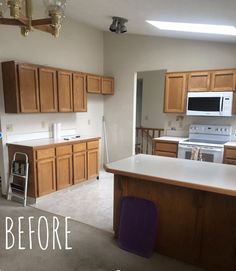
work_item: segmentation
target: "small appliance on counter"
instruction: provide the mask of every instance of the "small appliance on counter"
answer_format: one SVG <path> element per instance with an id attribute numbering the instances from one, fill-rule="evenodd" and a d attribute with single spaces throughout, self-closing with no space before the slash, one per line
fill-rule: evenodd
<path id="1" fill-rule="evenodd" d="M 232 132 L 232 126 L 228 125 L 191 125 L 189 129 L 189 139 L 179 142 L 178 153 L 178 158 L 187 159 L 192 159 L 193 155 L 193 152 L 195 152 L 195 158 L 196 156 L 196 150 L 198 153 L 196 160 L 211 162 L 222 163 L 223 161 L 224 149 L 224 144 L 230 141 Z"/>
<path id="2" fill-rule="evenodd" d="M 56 139 L 60 139 L 61 137 L 61 123 L 53 123 L 52 127 L 53 133 L 53 138 Z"/>

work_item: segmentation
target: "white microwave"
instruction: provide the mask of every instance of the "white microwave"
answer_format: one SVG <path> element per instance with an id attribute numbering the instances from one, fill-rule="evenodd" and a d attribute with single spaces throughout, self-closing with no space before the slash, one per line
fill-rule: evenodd
<path id="1" fill-rule="evenodd" d="M 190 116 L 232 116 L 233 93 L 234 92 L 188 92 L 187 101 L 187 107 L 186 114 Z"/>

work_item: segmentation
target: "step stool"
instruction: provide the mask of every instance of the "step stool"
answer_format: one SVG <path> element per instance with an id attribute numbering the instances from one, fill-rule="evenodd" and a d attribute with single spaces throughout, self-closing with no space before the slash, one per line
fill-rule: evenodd
<path id="1" fill-rule="evenodd" d="M 23 199 L 23 206 L 25 207 L 27 203 L 27 198 L 28 178 L 28 172 L 29 168 L 28 155 L 24 153 L 20 152 L 15 152 L 13 156 L 8 184 L 7 200 L 11 200 L 12 196 L 18 198 Z M 20 159 L 18 158 L 20 157 L 24 157 L 24 160 L 17 160 L 16 158 Z M 16 183 L 15 177 L 17 177 L 17 181 Z"/>

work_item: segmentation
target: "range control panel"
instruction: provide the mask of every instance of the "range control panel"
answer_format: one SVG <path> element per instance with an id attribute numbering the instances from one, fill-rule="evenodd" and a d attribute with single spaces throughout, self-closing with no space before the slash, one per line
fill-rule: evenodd
<path id="1" fill-rule="evenodd" d="M 202 134 L 217 135 L 221 135 L 230 136 L 232 133 L 232 126 L 228 125 L 196 125 L 192 124 L 194 125 L 190 125 L 189 132 L 191 134 Z"/>

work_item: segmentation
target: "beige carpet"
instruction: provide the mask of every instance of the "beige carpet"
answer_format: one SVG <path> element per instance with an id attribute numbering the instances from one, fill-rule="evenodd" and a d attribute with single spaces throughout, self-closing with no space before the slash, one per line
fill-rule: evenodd
<path id="1" fill-rule="evenodd" d="M 49 228 L 52 229 L 52 214 L 30 207 L 23 208 L 19 203 L 10 202 L 0 197 L 0 271 L 47 271 L 51 270 L 60 271 L 113 271 L 117 270 L 126 271 L 193 271 L 201 270 L 196 268 L 163 256 L 155 254 L 151 259 L 146 259 L 126 252 L 118 248 L 112 234 L 75 221 L 69 221 L 69 227 L 71 234 L 67 243 L 74 249 L 70 250 L 52 250 L 52 240 L 49 241 L 49 249 L 45 251 L 40 250 L 36 237 L 33 233 L 33 250 L 28 249 L 20 251 L 16 247 L 7 251 L 5 248 L 5 217 L 10 216 L 14 221 L 14 233 L 16 237 L 16 241 L 18 241 L 17 226 L 17 221 L 19 216 L 23 216 L 26 218 L 33 215 L 36 221 L 41 216 L 46 216 L 49 222 Z M 22 235 L 22 246 L 29 247 L 28 239 L 27 220 L 22 224 L 22 230 L 27 233 Z M 63 241 L 64 231 L 64 227 L 59 229 L 59 236 Z M 45 231 L 42 231 L 42 243 L 45 244 Z M 33 223 L 33 229 L 36 229 L 36 223 Z M 59 217 L 60 221 L 63 222 L 63 217 Z"/>

